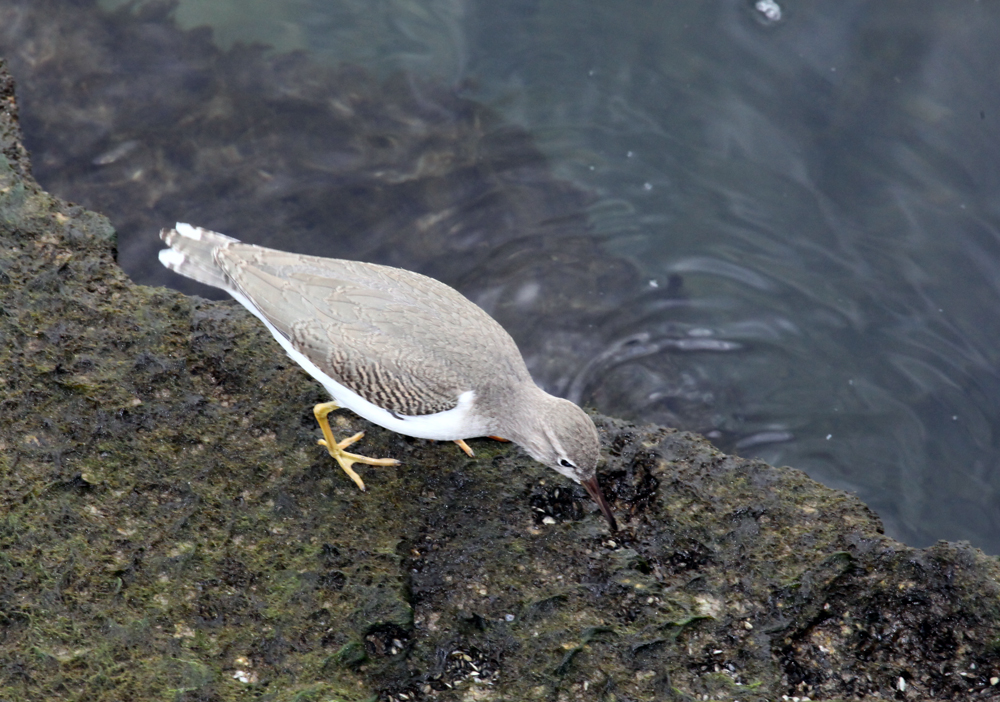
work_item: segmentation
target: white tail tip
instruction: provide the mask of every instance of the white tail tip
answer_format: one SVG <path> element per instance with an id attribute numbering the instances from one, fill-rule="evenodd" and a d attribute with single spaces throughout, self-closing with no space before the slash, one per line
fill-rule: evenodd
<path id="1" fill-rule="evenodd" d="M 184 254 L 172 248 L 163 249 L 158 252 L 158 257 L 162 265 L 171 270 L 178 271 L 184 265 L 186 258 Z"/>
<path id="2" fill-rule="evenodd" d="M 195 227 L 186 223 L 177 222 L 175 226 L 175 231 L 183 237 L 197 241 L 201 241 L 203 237 L 202 233 L 204 230 L 200 227 Z"/>

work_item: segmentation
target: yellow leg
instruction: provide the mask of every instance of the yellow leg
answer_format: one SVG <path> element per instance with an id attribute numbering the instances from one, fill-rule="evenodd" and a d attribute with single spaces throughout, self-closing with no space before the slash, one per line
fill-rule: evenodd
<path id="1" fill-rule="evenodd" d="M 325 438 L 318 441 L 318 444 L 326 447 L 333 458 L 337 460 L 341 467 L 345 472 L 363 492 L 366 489 L 363 480 L 351 467 L 355 463 L 385 466 L 398 465 L 400 461 L 390 458 L 371 458 L 347 452 L 344 449 L 362 438 L 365 432 L 360 432 L 338 443 L 334 438 L 327 417 L 332 411 L 340 408 L 335 402 L 329 402 L 314 405 L 314 414 Z"/>
<path id="2" fill-rule="evenodd" d="M 472 449 L 468 446 L 464 440 L 460 439 L 454 441 L 468 456 L 473 457 L 475 455 Z"/>

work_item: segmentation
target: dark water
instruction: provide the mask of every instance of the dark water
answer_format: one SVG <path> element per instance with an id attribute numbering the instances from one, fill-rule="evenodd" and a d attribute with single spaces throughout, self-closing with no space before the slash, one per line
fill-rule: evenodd
<path id="1" fill-rule="evenodd" d="M 22 83 L 22 113 L 39 180 L 56 192 L 106 211 L 121 231 L 120 261 L 139 282 L 178 284 L 152 262 L 157 227 L 184 219 L 261 243 L 317 253 L 378 260 L 430 273 L 462 289 L 511 329 L 538 380 L 549 389 L 610 414 L 701 430 L 727 450 L 801 468 L 828 485 L 855 491 L 882 516 L 889 533 L 913 545 L 958 538 L 1000 554 L 998 449 L 1000 306 L 1000 133 L 1000 4 L 982 2 L 808 2 L 755 6 L 755 2 L 400 2 L 391 4 L 308 1 L 251 4 L 260 18 L 222 2 L 182 4 L 174 14 L 183 31 L 159 12 L 100 14 L 86 3 L 0 1 L 0 48 Z M 243 36 L 310 51 L 298 58 L 229 46 Z M 213 21 L 216 39 L 188 27 Z"/>

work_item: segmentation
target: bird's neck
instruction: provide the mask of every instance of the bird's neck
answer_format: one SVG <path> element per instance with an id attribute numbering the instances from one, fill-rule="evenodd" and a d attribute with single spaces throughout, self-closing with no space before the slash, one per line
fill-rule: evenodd
<path id="1" fill-rule="evenodd" d="M 501 394 L 494 394 L 487 402 L 488 422 L 492 428 L 491 434 L 505 438 L 523 446 L 527 438 L 538 432 L 538 420 L 545 415 L 547 406 L 556 399 L 532 383 L 527 383 L 515 387 L 502 389 Z"/>

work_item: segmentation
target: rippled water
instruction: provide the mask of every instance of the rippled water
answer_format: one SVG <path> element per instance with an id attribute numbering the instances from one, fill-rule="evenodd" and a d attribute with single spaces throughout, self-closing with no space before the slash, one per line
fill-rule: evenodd
<path id="1" fill-rule="evenodd" d="M 604 2 L 321 1 L 181 2 L 175 17 L 184 28 L 212 23 L 220 47 L 248 38 L 310 52 L 310 60 L 329 65 L 352 61 L 383 77 L 403 68 L 411 82 L 391 95 L 427 125 L 465 124 L 473 144 L 492 143 L 490 174 L 445 179 L 404 208 L 396 188 L 392 208 L 355 236 L 339 227 L 337 252 L 423 269 L 456 285 L 511 328 L 538 380 L 550 389 L 611 414 L 702 430 L 727 450 L 802 469 L 826 484 L 855 491 L 883 517 L 889 533 L 917 546 L 942 538 L 967 539 L 992 553 L 1000 553 L 1000 474 L 997 455 L 1000 252 L 999 228 L 1000 4 L 922 1 L 758 3 L 748 1 Z M 77 181 L 86 184 L 143 153 L 149 137 L 114 133 L 113 125 L 81 150 Z M 286 225 L 327 251 L 329 222 L 337 220 L 296 187 L 278 184 Z M 122 227 L 121 262 L 139 281 L 164 281 L 163 271 L 143 265 L 156 247 L 154 233 Z M 500 125 L 480 129 L 457 100 L 478 101 L 527 131 L 548 159 L 547 171 Z M 42 60 L 37 38 L 0 32 L 16 73 Z M 220 193 L 192 208 L 223 226 L 250 205 Z M 319 189 L 338 187 L 342 155 L 303 175 Z M 184 76 L 184 52 L 151 68 L 152 75 Z M 407 173 L 427 175 L 415 141 Z M 29 146 L 59 162 L 54 149 L 29 141 Z M 61 175 L 37 163 L 39 180 Z M 310 217 L 293 214 L 308 200 Z M 177 220 L 193 216 L 175 203 Z"/>

